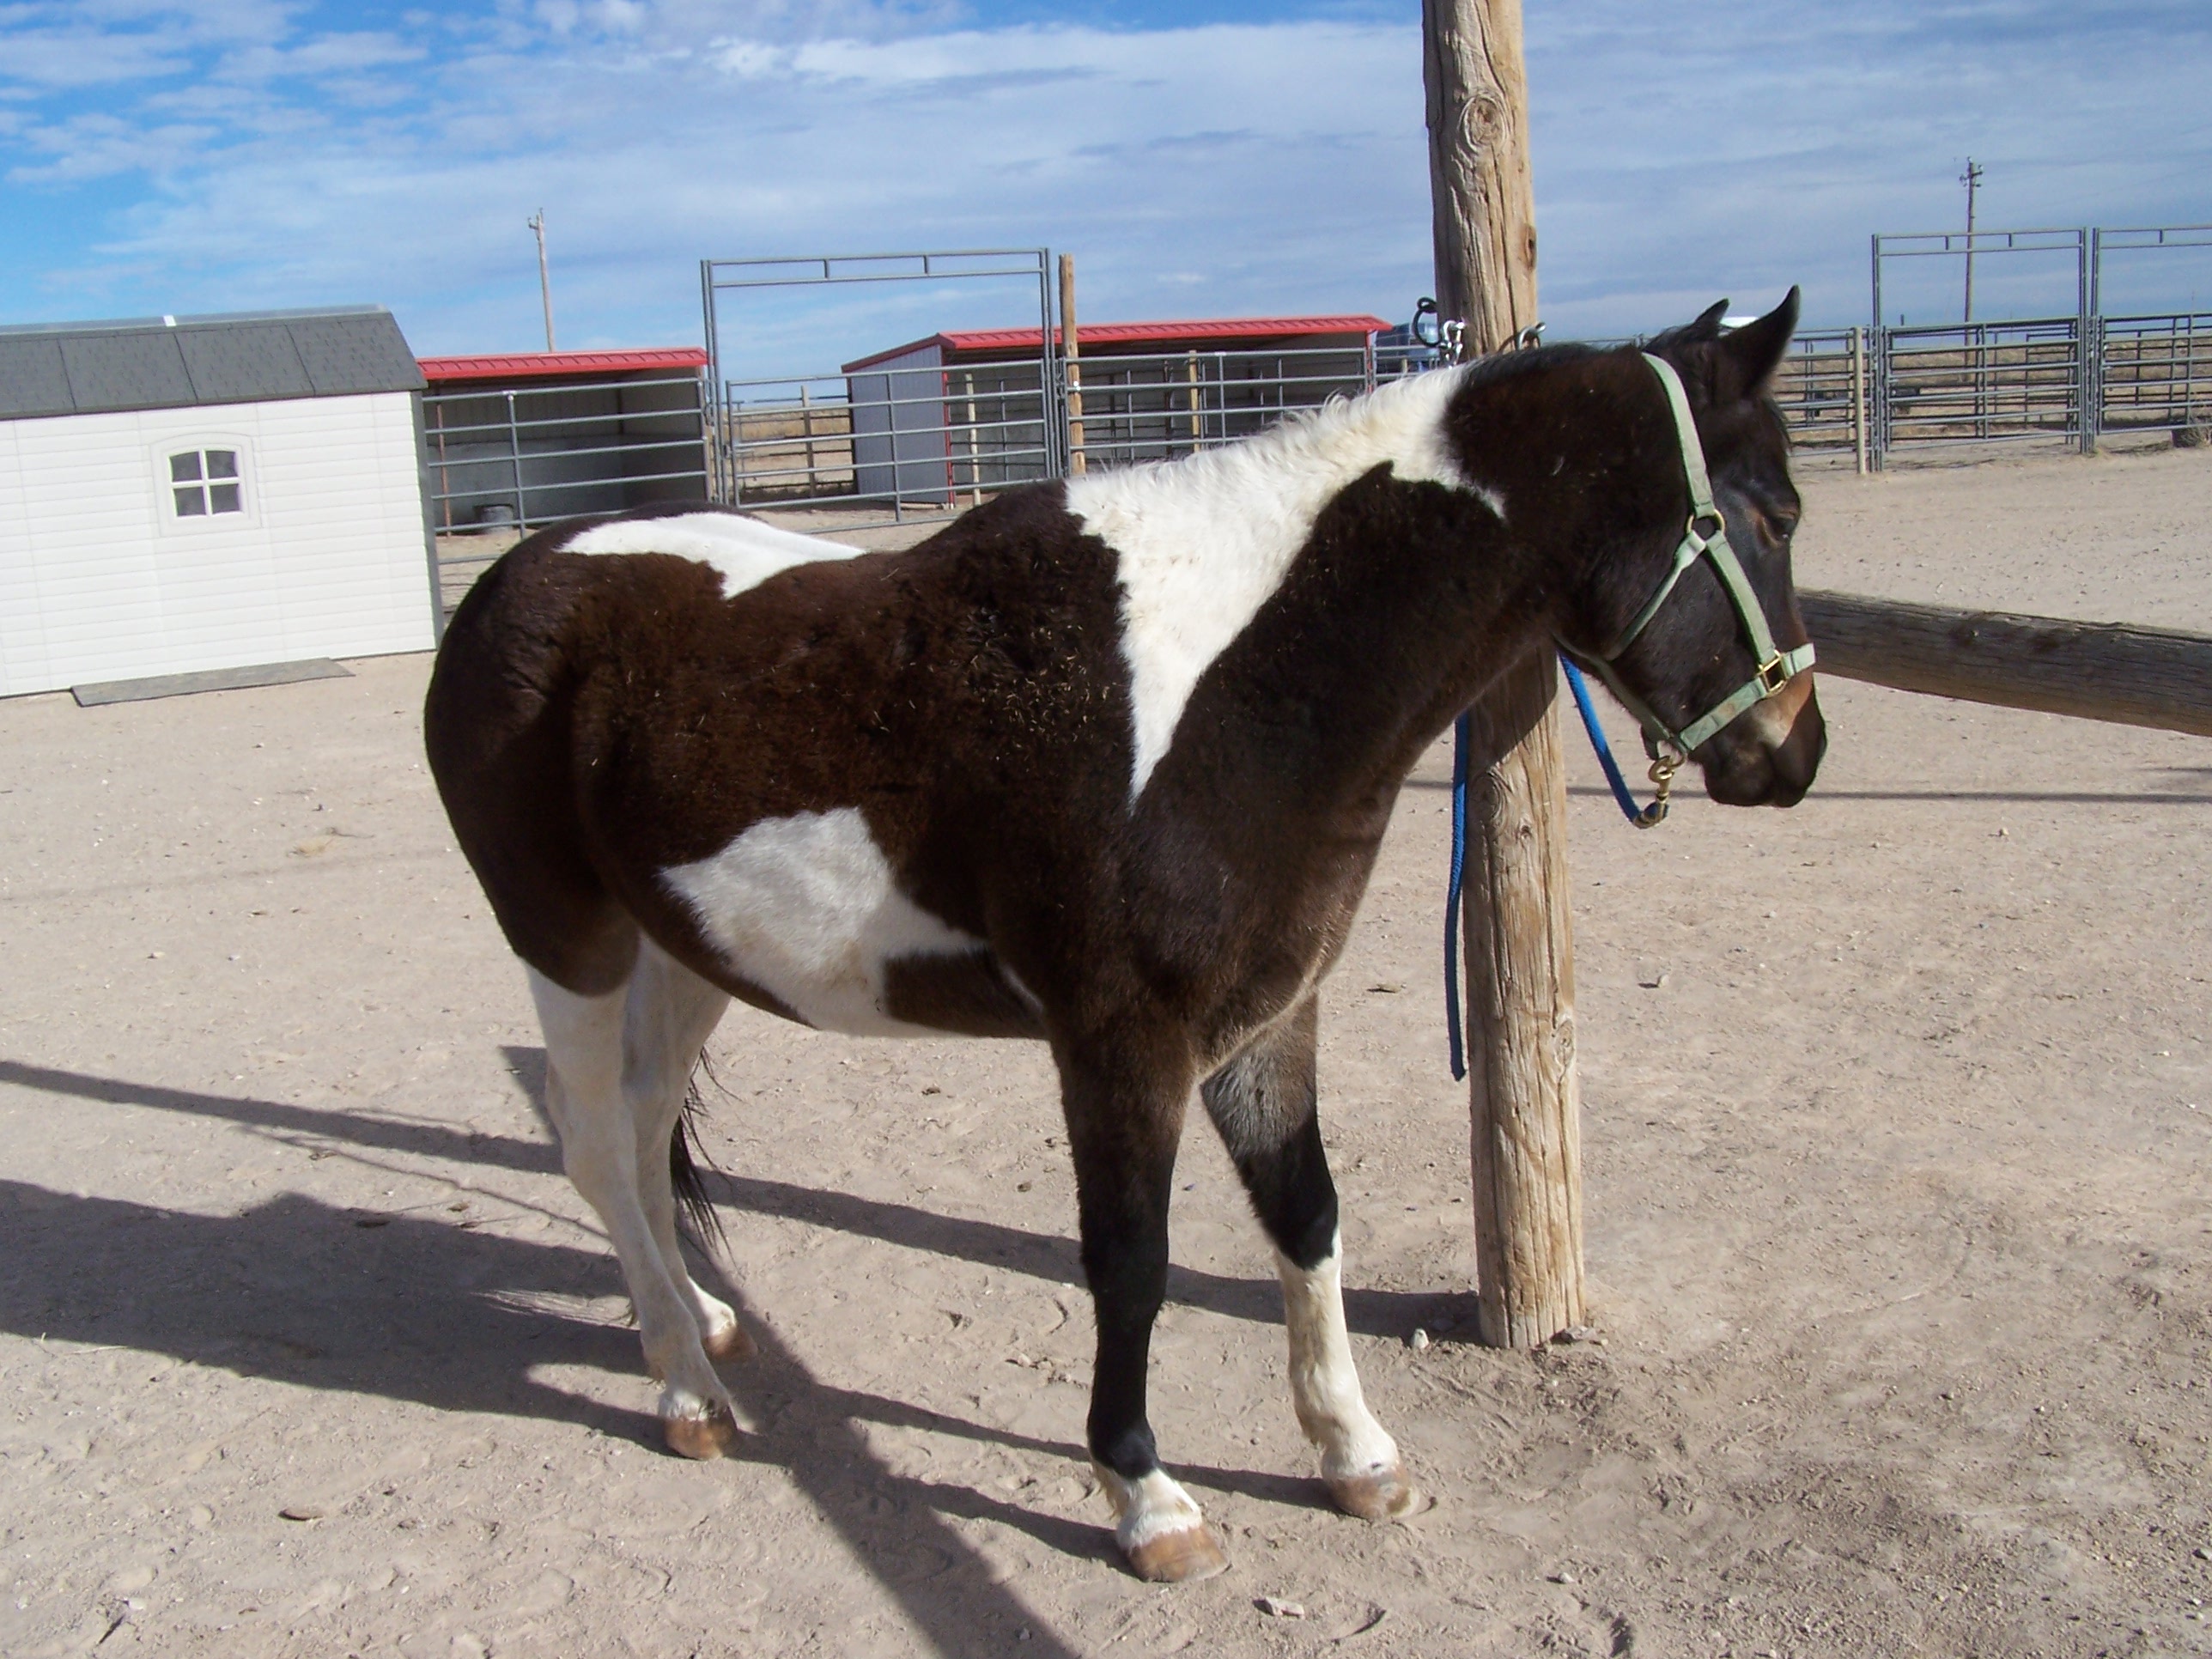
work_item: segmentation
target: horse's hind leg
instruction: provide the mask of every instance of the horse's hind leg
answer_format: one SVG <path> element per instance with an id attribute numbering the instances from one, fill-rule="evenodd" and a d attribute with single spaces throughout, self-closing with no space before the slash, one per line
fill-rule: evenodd
<path id="1" fill-rule="evenodd" d="M 1259 1218 L 1276 1246 L 1278 1270 L 1285 1297 L 1293 1406 L 1304 1433 L 1320 1450 L 1323 1480 L 1338 1506 L 1362 1518 L 1381 1519 L 1408 1512 L 1419 1499 L 1403 1469 L 1395 1443 L 1368 1410 L 1351 1352 L 1342 1304 L 1338 1205 L 1318 1127 L 1316 1079 L 1316 1000 L 1312 998 L 1201 1085 L 1201 1096 L 1243 1178 Z"/>
<path id="2" fill-rule="evenodd" d="M 690 1275 L 680 1246 L 670 1158 L 671 1145 L 703 1044 L 728 1006 L 729 997 L 647 940 L 642 943 L 629 991 L 623 1035 L 623 1085 L 635 1129 L 640 1198 L 665 1267 L 696 1320 L 705 1353 L 713 1359 L 748 1358 L 755 1350 L 732 1308 L 699 1286 Z"/>
<path id="3" fill-rule="evenodd" d="M 728 1395 L 705 1357 L 695 1313 L 669 1269 L 642 1203 L 633 1114 L 623 1088 L 626 987 L 594 997 L 571 993 L 532 969 L 527 975 L 547 1043 L 547 1106 L 560 1137 L 566 1172 L 605 1224 L 628 1283 L 648 1365 L 665 1382 L 659 1408 L 666 1440 L 672 1449 L 695 1457 L 718 1457 L 735 1445 L 737 1429 Z"/>

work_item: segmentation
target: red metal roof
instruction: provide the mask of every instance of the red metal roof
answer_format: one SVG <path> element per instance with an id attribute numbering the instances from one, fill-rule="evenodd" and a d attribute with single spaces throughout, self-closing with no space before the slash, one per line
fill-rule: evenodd
<path id="1" fill-rule="evenodd" d="M 526 380 L 591 374 L 617 374 L 652 369 L 697 369 L 708 361 L 702 348 L 682 347 L 588 351 L 535 352 L 422 358 L 416 360 L 425 379 L 433 384 L 487 380 Z"/>
<path id="2" fill-rule="evenodd" d="M 1096 345 L 1182 344 L 1200 342 L 1279 338 L 1330 334 L 1380 332 L 1392 325 L 1367 313 L 1338 315 L 1252 318 L 1079 324 L 1078 329 L 1079 349 Z M 1036 348 L 1040 337 L 1023 328 L 945 331 L 843 364 L 843 372 L 853 372 L 935 343 L 948 352 L 1027 351 Z M 1058 344 L 1060 331 L 1055 327 L 1052 337 Z"/>

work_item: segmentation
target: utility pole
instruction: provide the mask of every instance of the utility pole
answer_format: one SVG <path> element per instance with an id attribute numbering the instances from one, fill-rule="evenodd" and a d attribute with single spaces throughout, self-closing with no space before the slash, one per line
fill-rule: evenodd
<path id="1" fill-rule="evenodd" d="M 540 207 L 526 223 L 535 233 L 541 289 L 546 347 L 547 353 L 556 350 L 545 240 L 544 211 Z"/>
<path id="2" fill-rule="evenodd" d="M 1964 307 L 1964 321 L 1970 324 L 1972 319 L 1974 258 L 1974 234 L 1978 186 L 1984 174 L 1984 169 L 1970 157 L 1960 181 L 1966 185 L 1967 195 L 1966 227 L 1966 242 Z"/>
<path id="3" fill-rule="evenodd" d="M 1583 1322 L 1585 1304 L 1570 882 L 1566 866 L 1564 768 L 1555 717 L 1557 676 L 1549 641 L 1509 670 L 1473 708 L 1464 894 L 1473 1193 L 1481 1338 L 1491 1346 L 1527 1350 Z M 1476 356 L 1509 349 L 1537 319 L 1533 191 L 1520 0 L 1424 0 L 1424 50 L 1437 302 L 1443 318 L 1463 319 L 1465 349 Z"/>

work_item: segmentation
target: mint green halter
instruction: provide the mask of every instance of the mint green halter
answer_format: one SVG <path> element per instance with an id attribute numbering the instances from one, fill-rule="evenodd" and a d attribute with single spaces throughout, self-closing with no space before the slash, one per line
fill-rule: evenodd
<path id="1" fill-rule="evenodd" d="M 1642 725 L 1656 757 L 1663 744 L 1684 757 L 1758 702 L 1778 695 L 1795 675 L 1812 666 L 1816 657 L 1811 642 L 1786 652 L 1778 648 L 1759 601 L 1729 541 L 1724 521 L 1714 502 L 1705 463 L 1684 388 L 1674 368 L 1659 356 L 1642 353 L 1665 389 L 1676 430 L 1691 498 L 1689 519 L 1669 570 L 1654 593 L 1608 649 L 1585 659 Z M 1656 617 L 1684 572 L 1702 557 L 1710 561 L 1741 620 L 1759 665 L 1753 678 L 1680 731 L 1674 732 L 1625 684 L 1612 666 Z M 1571 657 L 1584 655 L 1567 647 Z"/>

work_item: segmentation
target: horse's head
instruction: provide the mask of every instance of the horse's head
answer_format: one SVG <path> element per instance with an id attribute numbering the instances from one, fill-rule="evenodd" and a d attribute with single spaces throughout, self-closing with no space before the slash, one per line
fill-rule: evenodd
<path id="1" fill-rule="evenodd" d="M 1789 344 L 1799 308 L 1795 288 L 1774 312 L 1740 329 L 1722 330 L 1724 301 L 1685 327 L 1589 363 L 1607 396 L 1631 411 L 1620 470 L 1601 469 L 1594 487 L 1610 494 L 1596 557 L 1559 629 L 1569 657 L 1601 673 L 1662 753 L 1671 744 L 1701 768 L 1709 795 L 1723 804 L 1794 805 L 1808 790 L 1826 746 L 1825 726 L 1814 696 L 1810 647 L 1793 592 L 1790 544 L 1802 507 L 1788 468 L 1789 439 L 1768 385 Z"/>

